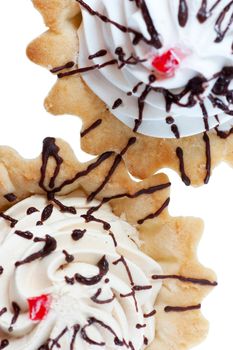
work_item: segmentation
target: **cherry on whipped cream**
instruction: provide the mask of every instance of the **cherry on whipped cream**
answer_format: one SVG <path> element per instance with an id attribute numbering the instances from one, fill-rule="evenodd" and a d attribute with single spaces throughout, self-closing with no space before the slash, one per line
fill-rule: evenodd
<path id="1" fill-rule="evenodd" d="M 161 55 L 157 56 L 155 56 L 152 62 L 152 65 L 156 70 L 159 74 L 166 76 L 172 76 L 175 72 L 175 70 L 179 67 L 180 63 L 180 56 L 176 49 L 170 49 Z"/>
<path id="2" fill-rule="evenodd" d="M 30 319 L 33 321 L 42 321 L 47 315 L 49 311 L 51 303 L 51 296 L 49 295 L 41 295 L 41 296 L 30 298 L 28 299 L 29 311 Z"/>

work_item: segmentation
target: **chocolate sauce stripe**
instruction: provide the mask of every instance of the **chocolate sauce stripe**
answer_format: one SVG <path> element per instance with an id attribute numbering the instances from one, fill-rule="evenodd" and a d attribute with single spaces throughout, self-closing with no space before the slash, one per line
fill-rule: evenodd
<path id="1" fill-rule="evenodd" d="M 118 62 L 116 59 L 112 59 L 112 60 L 104 62 L 105 63 L 99 64 L 98 64 L 86 67 L 78 68 L 74 70 L 62 73 L 60 73 L 57 75 L 59 79 L 70 76 L 78 74 L 81 74 L 86 72 L 93 71 L 97 69 L 99 70 L 111 65 L 115 65 L 119 63 Z"/>
<path id="2" fill-rule="evenodd" d="M 53 190 L 54 193 L 60 192 L 63 188 L 67 186 L 72 184 L 80 178 L 84 177 L 88 175 L 105 161 L 111 157 L 114 153 L 115 152 L 110 152 L 107 152 L 98 157 L 98 159 L 93 163 L 92 163 L 84 170 L 77 172 L 75 176 L 71 179 L 66 180 L 60 185 Z"/>
<path id="3" fill-rule="evenodd" d="M 15 201 L 16 201 L 17 197 L 14 193 L 6 193 L 8 194 L 4 195 L 4 197 L 7 201 L 11 203 Z"/>
<path id="4" fill-rule="evenodd" d="M 2 212 L 0 212 L 0 218 L 2 218 L 7 221 L 10 222 L 10 227 L 14 228 L 15 226 L 18 222 L 19 221 L 13 218 L 8 215 L 7 215 Z"/>
<path id="5" fill-rule="evenodd" d="M 53 349 L 54 346 L 56 346 L 56 348 L 60 348 L 61 347 L 59 343 L 59 341 L 68 331 L 69 330 L 68 327 L 65 327 L 59 335 L 54 339 L 49 339 L 49 343 L 50 342 L 52 343 L 50 347 L 49 348 L 49 349 Z"/>
<path id="6" fill-rule="evenodd" d="M 211 154 L 211 150 L 210 139 L 207 133 L 204 133 L 203 137 L 204 143 L 205 141 L 206 155 L 206 175 L 204 181 L 205 184 L 208 184 L 210 179 L 211 173 L 212 159 Z"/>
<path id="7" fill-rule="evenodd" d="M 11 323 L 8 329 L 9 332 L 12 332 L 13 330 L 13 325 L 15 325 L 18 319 L 19 315 L 21 311 L 21 310 L 19 306 L 16 302 L 12 302 L 13 315 L 12 318 Z"/>
<path id="8" fill-rule="evenodd" d="M 78 324 L 77 324 L 73 326 L 73 334 L 70 345 L 70 350 L 74 350 L 75 341 L 78 334 L 80 330 L 81 326 Z"/>
<path id="9" fill-rule="evenodd" d="M 179 3 L 178 18 L 179 24 L 181 27 L 185 27 L 185 24 L 186 26 L 188 20 L 189 12 L 188 6 L 186 0 L 180 0 Z"/>
<path id="10" fill-rule="evenodd" d="M 145 0 L 135 0 L 135 2 L 138 8 L 140 8 L 149 34 L 151 38 L 150 43 L 153 46 L 158 49 L 162 48 L 162 43 L 160 39 L 159 33 L 157 31 L 155 27 L 149 11 L 147 6 Z"/>
<path id="11" fill-rule="evenodd" d="M 214 287 L 218 285 L 219 284 L 215 281 L 210 281 L 206 279 L 201 279 L 197 278 L 187 277 L 179 275 L 153 275 L 152 278 L 154 280 L 177 280 L 181 282 L 186 283 L 196 284 L 202 286 L 207 286 Z"/>
<path id="12" fill-rule="evenodd" d="M 218 129 L 218 127 L 215 128 L 215 129 L 217 136 L 223 139 L 227 139 L 228 137 L 232 136 L 233 132 L 233 127 L 228 131 L 222 131 Z"/>
<path id="13" fill-rule="evenodd" d="M 102 119 L 99 119 L 97 120 L 91 125 L 86 129 L 81 132 L 81 138 L 85 137 L 88 134 L 102 124 Z"/>
<path id="14" fill-rule="evenodd" d="M 160 208 L 154 213 L 150 214 L 144 218 L 139 220 L 138 219 L 138 224 L 141 225 L 146 221 L 149 220 L 156 218 L 161 215 L 163 211 L 167 208 L 170 202 L 170 198 L 167 198 L 166 200 Z"/>
<path id="15" fill-rule="evenodd" d="M 116 297 L 113 293 L 113 296 L 111 298 L 104 300 L 100 300 L 99 297 L 101 294 L 102 290 L 100 287 L 100 290 L 99 288 L 93 297 L 91 297 L 91 299 L 93 302 L 101 305 L 102 304 L 106 304 L 110 303 L 114 301 Z"/>
<path id="16" fill-rule="evenodd" d="M 36 238 L 35 237 L 34 242 L 44 242 L 44 247 L 40 250 L 38 252 L 34 253 L 22 260 L 15 263 L 15 267 L 17 268 L 25 264 L 27 264 L 39 259 L 46 257 L 55 251 L 57 247 L 57 244 L 56 239 L 48 235 L 46 235 L 45 239 Z"/>
<path id="17" fill-rule="evenodd" d="M 109 231 L 111 229 L 111 225 L 106 221 L 99 219 L 95 217 L 94 216 L 87 213 L 88 214 L 82 215 L 81 216 L 87 223 L 90 222 L 95 222 L 99 223 L 103 225 L 104 230 Z"/>
<path id="18" fill-rule="evenodd" d="M 185 312 L 199 310 L 201 309 L 201 304 L 197 304 L 199 305 L 184 306 L 186 307 L 180 306 L 166 306 L 164 309 L 164 310 L 166 313 L 175 312 Z"/>
<path id="19" fill-rule="evenodd" d="M 61 165 L 63 162 L 63 160 L 59 155 L 60 148 L 56 145 L 56 139 L 51 137 L 46 137 L 43 142 L 42 157 L 42 163 L 40 171 L 41 175 L 39 183 L 39 185 L 46 193 L 51 192 L 54 186 L 55 185 L 55 181 L 60 171 Z M 53 175 L 50 179 L 49 183 L 49 187 L 51 190 L 47 190 L 47 189 L 44 182 L 45 182 L 47 168 L 48 162 L 51 157 L 55 160 L 56 164 Z"/>
<path id="20" fill-rule="evenodd" d="M 55 138 L 48 138 L 44 140 L 44 146 L 42 152 L 41 178 L 39 182 L 40 187 L 48 194 L 48 198 L 53 201 L 58 205 L 59 205 L 61 210 L 71 212 L 70 208 L 66 208 L 59 203 L 57 199 L 54 198 L 54 194 L 61 191 L 64 187 L 72 184 L 80 178 L 88 175 L 105 161 L 115 154 L 112 152 L 106 152 L 100 156 L 99 156 L 97 160 L 89 165 L 86 169 L 78 172 L 76 174 L 73 178 L 66 180 L 60 185 L 56 187 L 54 187 L 56 179 L 59 173 L 61 164 L 62 164 L 63 160 L 59 155 L 59 149 L 55 142 Z M 129 138 L 129 140 L 125 148 L 121 152 L 121 153 L 115 156 L 114 161 L 106 177 L 101 185 L 89 196 L 89 200 L 94 199 L 97 194 L 102 190 L 111 178 L 121 161 L 123 156 L 128 150 L 136 141 L 135 137 Z M 49 186 L 51 190 L 46 188 L 44 183 L 46 175 L 47 165 L 50 157 L 54 158 L 57 164 L 53 176 L 50 180 Z"/>
<path id="21" fill-rule="evenodd" d="M 109 197 L 105 197 L 98 206 L 90 208 L 88 211 L 88 214 L 91 214 L 98 210 L 105 204 L 113 200 L 125 198 L 134 199 L 143 195 L 146 195 L 153 194 L 159 191 L 169 188 L 171 185 L 171 183 L 169 181 L 168 183 L 157 185 L 150 187 L 146 189 L 142 189 L 138 191 L 133 194 L 125 193 L 116 195 Z"/>
<path id="22" fill-rule="evenodd" d="M 215 25 L 215 30 L 217 34 L 217 36 L 215 40 L 216 43 L 218 43 L 222 42 L 227 33 L 231 26 L 233 22 L 233 11 L 230 18 L 229 21 L 225 27 L 225 29 L 222 29 L 222 26 L 224 22 L 225 18 L 227 14 L 231 9 L 232 8 L 233 10 L 233 0 L 232 0 L 225 6 L 221 13 L 220 13 Z"/>
<path id="23" fill-rule="evenodd" d="M 189 177 L 187 175 L 185 169 L 184 156 L 183 149 L 180 147 L 179 146 L 176 150 L 176 154 L 179 160 L 179 168 L 182 180 L 185 184 L 186 186 L 190 186 L 191 185 L 191 181 Z"/>
<path id="24" fill-rule="evenodd" d="M 72 68 L 75 64 L 75 62 L 71 61 L 68 62 L 64 65 L 56 67 L 55 67 L 49 71 L 52 73 L 57 73 L 65 69 L 67 69 Z"/>
<path id="25" fill-rule="evenodd" d="M 200 23 L 204 23 L 212 14 L 213 11 L 221 1 L 222 0 L 217 0 L 208 11 L 207 7 L 208 5 L 207 0 L 202 0 L 201 6 L 197 14 L 197 19 L 198 19 Z"/>

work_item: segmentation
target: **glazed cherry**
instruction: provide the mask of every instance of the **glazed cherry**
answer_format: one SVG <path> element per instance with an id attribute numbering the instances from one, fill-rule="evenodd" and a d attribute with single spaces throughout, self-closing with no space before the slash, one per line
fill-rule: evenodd
<path id="1" fill-rule="evenodd" d="M 172 49 L 171 49 L 169 50 L 163 54 L 154 58 L 152 62 L 152 66 L 156 69 L 157 72 L 163 75 L 170 75 L 174 74 L 175 70 L 179 67 L 180 63 L 179 54 L 178 56 L 176 50 Z"/>
<path id="2" fill-rule="evenodd" d="M 51 303 L 51 296 L 47 295 L 41 295 L 41 296 L 28 299 L 29 311 L 30 319 L 33 321 L 40 321 L 44 319 L 47 315 L 49 311 Z"/>

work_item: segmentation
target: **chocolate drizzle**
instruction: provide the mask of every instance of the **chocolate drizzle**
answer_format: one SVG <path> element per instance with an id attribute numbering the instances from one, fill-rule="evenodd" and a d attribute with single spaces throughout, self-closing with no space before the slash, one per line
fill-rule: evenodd
<path id="1" fill-rule="evenodd" d="M 143 119 L 144 110 L 145 106 L 145 101 L 147 97 L 152 90 L 152 87 L 150 85 L 146 85 L 141 95 L 139 96 L 138 101 L 138 110 L 139 112 L 138 119 L 135 119 L 135 125 L 133 131 L 136 132 L 137 132 L 142 123 Z"/>
<path id="2" fill-rule="evenodd" d="M 102 124 L 102 119 L 99 119 L 97 120 L 89 127 L 83 131 L 81 133 L 81 138 L 85 137 L 88 134 Z"/>
<path id="3" fill-rule="evenodd" d="M 191 181 L 189 177 L 187 175 L 185 169 L 184 160 L 184 156 L 182 148 L 178 147 L 176 150 L 176 154 L 179 160 L 180 166 L 179 166 L 182 179 L 182 181 L 186 184 L 184 185 L 189 186 L 191 185 Z"/>
<path id="4" fill-rule="evenodd" d="M 75 284 L 75 280 L 74 277 L 71 277 L 65 276 L 65 282 L 70 285 L 74 285 Z"/>
<path id="5" fill-rule="evenodd" d="M 48 220 L 52 214 L 54 206 L 52 205 L 54 204 L 50 204 L 46 206 L 43 210 L 41 216 L 41 220 L 37 222 L 37 225 L 42 225 L 44 221 Z"/>
<path id="6" fill-rule="evenodd" d="M 150 313 L 146 314 L 143 315 L 144 318 L 149 318 L 155 316 L 156 312 L 156 310 L 151 311 Z"/>
<path id="7" fill-rule="evenodd" d="M 115 247 L 117 247 L 118 246 L 117 241 L 114 234 L 112 233 L 114 232 L 109 232 L 109 234 L 111 237 L 113 241 Z"/>
<path id="8" fill-rule="evenodd" d="M 71 236 L 74 241 L 77 241 L 83 238 L 83 237 L 87 231 L 86 229 L 82 230 L 79 229 L 75 229 L 75 231 L 74 229 Z"/>
<path id="9" fill-rule="evenodd" d="M 88 55 L 90 56 L 88 57 L 90 61 L 91 60 L 97 58 L 102 57 L 106 55 L 107 55 L 107 50 L 103 49 L 104 50 L 99 50 L 99 51 L 92 55 Z"/>
<path id="10" fill-rule="evenodd" d="M 108 61 L 107 61 L 102 64 L 97 64 L 90 66 L 86 67 L 78 68 L 74 70 L 62 73 L 60 73 L 57 75 L 59 79 L 70 76 L 78 74 L 80 74 L 88 72 L 95 70 L 99 70 L 104 68 L 108 66 L 115 65 L 119 62 L 115 59 L 112 60 Z"/>
<path id="11" fill-rule="evenodd" d="M 140 190 L 133 194 L 125 193 L 124 193 L 109 197 L 105 197 L 98 206 L 90 208 L 88 211 L 89 216 L 90 215 L 101 208 L 103 205 L 115 199 L 120 199 L 126 197 L 124 198 L 134 199 L 143 195 L 147 195 L 152 194 L 170 187 L 171 185 L 170 181 L 169 183 L 162 184 L 150 187 L 149 188 Z"/>
<path id="12" fill-rule="evenodd" d="M 134 283 L 131 272 L 127 263 L 124 257 L 125 256 L 121 256 L 117 261 L 113 262 L 113 265 L 117 265 L 121 262 L 124 266 L 126 271 L 129 278 L 129 279 L 131 286 L 134 286 Z"/>
<path id="13" fill-rule="evenodd" d="M 23 260 L 21 261 L 16 262 L 15 265 L 17 267 L 21 266 L 25 264 L 30 263 L 38 259 L 40 259 L 44 258 L 49 255 L 54 251 L 55 251 L 57 247 L 57 243 L 55 239 L 52 237 L 46 234 L 45 239 L 41 239 L 37 240 L 35 237 L 34 241 L 37 242 L 45 241 L 44 246 L 39 252 L 34 253 Z"/>
<path id="14" fill-rule="evenodd" d="M 136 328 L 139 329 L 146 328 L 146 324 L 136 324 Z"/>
<path id="15" fill-rule="evenodd" d="M 207 133 L 204 133 L 203 138 L 204 141 L 206 146 L 206 176 L 203 183 L 208 184 L 210 179 L 211 173 L 211 150 L 210 141 L 209 137 Z"/>
<path id="16" fill-rule="evenodd" d="M 76 209 L 73 207 L 68 207 L 63 204 L 57 199 L 55 197 L 55 193 L 61 190 L 65 185 L 63 185 L 58 189 L 55 188 L 55 182 L 60 171 L 61 165 L 63 161 L 59 154 L 60 149 L 56 144 L 55 138 L 48 137 L 43 141 L 42 157 L 41 176 L 39 183 L 39 185 L 47 194 L 48 199 L 53 202 L 59 207 L 62 212 L 67 212 L 72 214 L 76 214 Z M 46 187 L 45 182 L 46 175 L 47 171 L 48 162 L 50 158 L 54 159 L 56 164 L 53 174 L 49 181 L 48 188 Z M 48 219 L 52 213 L 53 209 L 53 205 L 49 204 L 44 210 L 42 214 L 41 221 L 37 224 L 41 225 L 44 221 Z"/>
<path id="17" fill-rule="evenodd" d="M 102 292 L 102 290 L 100 287 L 92 298 L 91 296 L 91 300 L 95 303 L 100 304 L 107 304 L 113 302 L 115 299 L 116 298 L 114 294 L 111 298 L 104 300 L 100 300 L 98 299 Z"/>
<path id="18" fill-rule="evenodd" d="M 74 261 L 74 256 L 70 254 L 65 250 L 63 250 L 63 254 L 65 255 L 65 259 L 67 263 L 70 263 Z"/>
<path id="19" fill-rule="evenodd" d="M 202 286 L 208 286 L 213 287 L 217 286 L 217 282 L 215 281 L 213 282 L 206 279 L 201 279 L 188 277 L 177 275 L 153 275 L 152 278 L 154 280 L 167 280 L 171 279 L 178 280 L 184 283 L 188 283 L 195 284 Z"/>
<path id="20" fill-rule="evenodd" d="M 9 344 L 9 341 L 6 339 L 5 339 L 1 341 L 0 344 L 0 350 L 2 350 L 6 348 Z"/>
<path id="21" fill-rule="evenodd" d="M 14 193 L 9 193 L 5 195 L 4 196 L 4 197 L 7 201 L 11 203 L 15 201 L 16 201 L 17 197 Z"/>
<path id="22" fill-rule="evenodd" d="M 133 44 L 135 45 L 139 44 L 140 41 L 142 41 L 149 45 L 153 46 L 158 49 L 162 48 L 162 44 L 159 37 L 159 34 L 155 28 L 149 12 L 146 4 L 144 0 L 135 0 L 137 7 L 141 9 L 144 20 L 148 30 L 148 34 L 150 35 L 150 39 L 148 39 L 141 33 L 133 29 L 134 28 L 127 27 L 114 21 L 110 19 L 106 16 L 94 10 L 86 3 L 82 0 L 76 0 L 80 5 L 82 7 L 92 16 L 95 16 L 105 23 L 108 23 L 114 26 L 121 31 L 125 33 L 130 33 L 134 35 Z"/>
<path id="23" fill-rule="evenodd" d="M 7 308 L 5 307 L 1 309 L 0 312 L 0 317 L 7 312 Z"/>
<path id="24" fill-rule="evenodd" d="M 147 41 L 148 44 L 158 49 L 162 48 L 162 43 L 160 39 L 160 36 L 158 32 L 155 27 L 149 11 L 147 6 L 145 0 L 134 0 L 136 4 L 136 5 L 141 11 L 149 34 L 151 38 L 151 39 L 149 42 Z M 139 38 L 136 40 L 136 44 L 137 43 L 144 38 L 137 37 Z M 141 36 L 143 35 L 141 34 L 140 34 Z"/>
<path id="25" fill-rule="evenodd" d="M 19 221 L 1 212 L 0 213 L 0 217 L 9 222 L 10 222 L 10 227 L 12 228 L 16 227 L 15 226 L 18 222 Z"/>
<path id="26" fill-rule="evenodd" d="M 34 213 L 39 211 L 39 210 L 33 207 L 29 207 L 31 208 L 28 208 L 26 214 L 29 215 L 33 214 Z"/>
<path id="27" fill-rule="evenodd" d="M 86 330 L 91 326 L 94 324 L 97 324 L 103 328 L 109 331 L 114 337 L 114 342 L 116 346 L 122 346 L 124 345 L 124 341 L 119 339 L 117 335 L 111 327 L 107 325 L 103 322 L 93 317 L 92 317 L 87 320 L 88 324 L 81 329 L 81 335 L 85 342 L 86 341 L 88 344 L 93 345 L 100 346 L 104 346 L 106 345 L 105 342 L 97 342 L 89 337 L 87 334 Z"/>
<path id="28" fill-rule="evenodd" d="M 216 43 L 218 43 L 222 42 L 228 31 L 233 23 L 233 11 L 227 24 L 224 28 L 223 28 L 226 16 L 230 10 L 233 10 L 233 4 L 233 0 L 231 0 L 224 8 L 220 14 L 216 22 L 215 26 L 215 30 L 217 34 L 217 36 L 215 40 Z"/>
<path id="29" fill-rule="evenodd" d="M 200 23 L 204 23 L 212 14 L 215 9 L 221 1 L 222 0 L 219 0 L 215 1 L 215 2 L 209 10 L 208 11 L 207 5 L 208 7 L 208 0 L 202 0 L 201 6 L 199 10 L 197 15 L 197 19 L 198 19 Z"/>
<path id="30" fill-rule="evenodd" d="M 76 207 L 71 206 L 67 206 L 65 205 L 60 201 L 56 198 L 55 197 L 53 194 L 51 195 L 52 194 L 48 195 L 48 198 L 51 200 L 59 207 L 60 211 L 66 213 L 71 213 L 69 214 L 75 215 L 77 212 L 75 208 Z"/>
<path id="31" fill-rule="evenodd" d="M 94 222 L 101 223 L 103 225 L 103 229 L 107 231 L 109 231 L 111 229 L 111 225 L 107 222 L 101 219 L 99 219 L 93 216 L 94 215 L 85 214 L 80 216 L 83 218 L 84 218 L 87 223 L 90 222 Z"/>
<path id="32" fill-rule="evenodd" d="M 49 346 L 49 350 L 52 350 L 56 345 L 56 348 L 60 348 L 61 347 L 59 343 L 59 341 L 68 331 L 68 327 L 64 328 L 62 332 L 54 339 L 49 339 L 49 342 L 53 343 Z"/>
<path id="33" fill-rule="evenodd" d="M 177 125 L 175 124 L 174 123 L 171 127 L 171 130 L 177 139 L 181 138 L 180 137 L 180 133 Z"/>
<path id="34" fill-rule="evenodd" d="M 57 73 L 65 69 L 67 69 L 72 68 L 75 64 L 75 62 L 71 61 L 69 62 L 68 62 L 64 65 L 57 67 L 54 68 L 49 71 L 52 73 Z"/>
<path id="35" fill-rule="evenodd" d="M 81 326 L 78 324 L 77 324 L 73 326 L 73 333 L 71 342 L 70 346 L 70 350 L 74 350 L 75 341 L 78 334 L 80 330 Z"/>
<path id="36" fill-rule="evenodd" d="M 98 284 L 108 272 L 109 270 L 109 264 L 106 258 L 106 256 L 103 256 L 99 262 L 97 264 L 98 269 L 99 267 L 99 271 L 98 275 L 91 277 L 85 277 L 77 273 L 76 273 L 74 277 L 76 281 L 77 282 L 84 285 L 88 286 L 92 286 Z"/>
<path id="37" fill-rule="evenodd" d="M 13 330 L 13 324 L 14 326 L 17 321 L 21 310 L 19 306 L 16 302 L 12 302 L 13 315 L 10 326 L 8 330 L 10 332 L 14 331 Z"/>
<path id="38" fill-rule="evenodd" d="M 167 113 L 171 111 L 173 104 L 185 108 L 192 108 L 199 103 L 203 117 L 205 131 L 209 131 L 209 115 L 202 96 L 208 87 L 208 83 L 214 79 L 229 81 L 229 77 L 223 72 L 230 67 L 224 67 L 222 71 L 216 74 L 208 80 L 202 76 L 197 76 L 191 79 L 179 93 L 174 93 L 170 90 L 160 87 L 153 87 L 152 84 L 156 79 L 154 74 L 149 75 L 149 84 L 138 83 L 127 95 L 130 96 L 138 91 L 138 89 L 141 85 L 145 85 L 138 99 L 138 115 L 135 119 L 134 132 L 138 132 L 143 120 L 146 99 L 151 92 L 157 93 L 163 95 Z M 104 23 L 113 26 L 123 33 L 133 34 L 132 45 L 138 45 L 141 41 L 154 48 L 161 49 L 163 45 L 161 37 L 156 28 L 145 0 L 131 0 L 140 11 L 149 35 L 145 36 L 140 32 L 130 27 L 121 24 L 96 11 L 83 0 L 76 0 L 84 10 L 88 12 L 90 16 L 95 16 Z M 127 65 L 136 65 L 147 60 L 142 58 L 136 57 L 132 54 L 128 59 L 122 47 L 116 47 L 114 52 L 115 56 L 112 60 L 104 62 L 101 64 L 94 64 L 90 66 L 78 68 L 73 70 L 58 74 L 59 78 L 71 75 L 99 70 L 111 65 L 115 66 L 120 69 Z M 233 14 L 230 13 L 233 7 L 233 0 L 231 0 L 220 12 L 214 26 L 217 35 L 215 41 L 217 43 L 223 41 L 231 27 L 233 22 Z M 202 0 L 197 14 L 197 18 L 200 24 L 204 23 L 213 13 L 218 7 L 221 0 L 215 1 L 212 6 L 208 6 L 208 0 Z M 185 27 L 189 18 L 189 8 L 187 0 L 179 0 L 178 5 L 178 22 L 181 27 Z M 233 111 L 229 107 L 229 105 L 225 103 L 219 98 L 215 97 L 216 86 L 208 97 L 215 108 L 219 108 L 226 114 L 233 115 Z M 87 58 L 90 60 L 100 57 L 104 57 L 107 53 L 107 49 L 102 49 Z M 64 69 L 72 68 L 73 62 L 68 62 L 66 65 L 54 68 L 51 72 L 59 72 Z M 176 124 L 171 124 L 171 130 L 176 138 L 180 138 L 180 130 Z M 233 95 L 231 91 L 226 91 L 220 95 L 226 97 L 228 102 L 233 103 Z M 112 106 L 112 109 L 116 109 L 123 103 L 122 99 L 115 96 L 115 101 Z M 82 138 L 94 128 L 100 125 L 99 120 L 82 133 Z M 226 21 L 228 14 L 230 18 Z"/>
<path id="39" fill-rule="evenodd" d="M 126 65 L 137 65 L 138 63 L 142 63 L 147 61 L 147 59 L 141 59 L 141 58 L 137 56 L 131 55 L 127 58 L 126 59 L 126 54 L 124 51 L 122 47 L 117 47 L 115 51 L 116 56 L 117 54 L 118 64 L 118 69 L 122 69 Z"/>
<path id="40" fill-rule="evenodd" d="M 45 185 L 45 180 L 47 169 L 49 159 L 52 158 L 56 161 L 56 166 L 53 175 L 50 179 L 49 184 L 49 188 L 50 190 L 54 188 L 55 182 L 56 179 L 60 171 L 61 165 L 63 163 L 63 159 L 59 156 L 59 148 L 56 144 L 56 142 L 55 138 L 47 137 L 49 138 L 44 139 L 43 144 L 42 157 L 41 176 L 39 183 L 40 187 L 46 192 L 48 193 L 49 192 Z"/>
<path id="41" fill-rule="evenodd" d="M 129 279 L 130 283 L 132 287 L 131 292 L 126 294 L 120 294 L 120 296 L 121 298 L 132 297 L 134 301 L 136 312 L 138 312 L 138 305 L 136 297 L 136 295 L 135 291 L 137 291 L 137 289 L 133 280 L 133 278 L 131 272 L 127 263 L 124 257 L 125 256 L 121 256 L 117 261 L 113 262 L 113 265 L 117 265 L 121 262 L 124 266 Z"/>
<path id="42" fill-rule="evenodd" d="M 41 217 L 41 221 L 43 222 L 49 219 L 52 214 L 54 206 L 53 208 L 53 204 L 48 204 L 50 205 L 46 206 L 42 212 Z"/>
<path id="43" fill-rule="evenodd" d="M 116 109 L 121 106 L 123 102 L 122 99 L 118 98 L 114 103 L 112 107 L 113 110 Z"/>
<path id="44" fill-rule="evenodd" d="M 138 220 L 138 224 L 141 225 L 146 221 L 152 219 L 153 219 L 159 216 L 168 206 L 170 202 L 170 198 L 167 198 L 166 200 L 160 208 L 154 213 L 150 214 L 144 218 L 140 220 Z"/>
<path id="45" fill-rule="evenodd" d="M 130 138 L 127 144 L 124 149 L 119 153 L 121 154 L 117 154 L 111 167 L 107 175 L 101 185 L 93 192 L 89 195 L 87 200 L 89 202 L 95 199 L 95 198 L 102 190 L 109 181 L 121 162 L 123 157 L 131 146 L 136 143 L 137 139 L 135 137 L 131 137 L 133 138 Z"/>
<path id="46" fill-rule="evenodd" d="M 225 132 L 227 131 L 222 131 L 218 129 L 220 128 L 216 127 L 215 130 L 217 134 L 217 136 L 221 138 L 222 139 L 226 139 L 232 135 L 233 133 L 233 126 L 229 131 Z"/>
<path id="47" fill-rule="evenodd" d="M 176 306 L 166 306 L 164 309 L 164 310 L 166 313 L 175 312 L 184 312 L 196 310 L 200 310 L 201 308 L 201 304 L 199 304 L 197 305 L 184 307 Z"/>
<path id="48" fill-rule="evenodd" d="M 13 233 L 21 237 L 22 238 L 29 240 L 31 240 L 33 238 L 33 234 L 29 231 L 23 231 L 17 230 Z"/>
<path id="49" fill-rule="evenodd" d="M 203 102 L 200 102 L 200 107 L 202 111 L 203 115 L 204 124 L 206 132 L 207 131 L 209 131 L 209 125 L 208 118 L 209 118 L 207 110 Z"/>
<path id="50" fill-rule="evenodd" d="M 82 177 L 84 177 L 86 176 L 101 165 L 104 162 L 111 157 L 114 153 L 112 152 L 106 152 L 99 156 L 97 160 L 89 165 L 85 170 L 79 172 L 71 179 L 65 180 L 62 184 L 55 188 L 54 187 L 53 193 L 58 192 L 59 192 L 65 187 L 72 184 L 77 180 Z"/>
<path id="51" fill-rule="evenodd" d="M 178 19 L 179 23 L 181 27 L 185 27 L 187 23 L 188 19 L 189 12 L 188 7 L 186 0 L 180 0 L 179 2 Z"/>

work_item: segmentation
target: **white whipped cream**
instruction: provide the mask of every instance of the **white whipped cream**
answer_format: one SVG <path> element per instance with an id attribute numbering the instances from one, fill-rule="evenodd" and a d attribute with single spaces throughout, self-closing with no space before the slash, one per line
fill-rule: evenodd
<path id="1" fill-rule="evenodd" d="M 110 207 L 106 205 L 94 214 L 95 217 L 108 222 L 117 242 L 117 247 L 109 231 L 103 230 L 103 224 L 95 222 L 86 223 L 81 215 L 86 214 L 88 207 L 100 204 L 96 201 L 87 206 L 85 198 L 75 195 L 60 198 L 63 204 L 77 208 L 77 215 L 63 213 L 54 206 L 51 217 L 39 226 L 35 224 L 41 219 L 41 213 L 48 203 L 44 196 L 33 196 L 22 201 L 15 205 L 5 213 L 18 220 L 15 227 L 11 229 L 8 221 L 0 218 L 0 265 L 4 270 L 0 277 L 0 311 L 6 307 L 8 311 L 0 316 L 0 344 L 5 338 L 9 343 L 6 350 L 31 350 L 56 348 L 52 341 L 59 337 L 58 344 L 61 349 L 97 349 L 101 347 L 87 341 L 83 337 L 84 332 L 93 341 L 104 344 L 101 349 L 115 349 L 114 340 L 124 340 L 125 344 L 120 349 L 130 349 L 141 350 L 146 348 L 145 339 L 148 339 L 148 344 L 154 340 L 155 334 L 155 317 L 143 317 L 154 310 L 154 304 L 161 287 L 161 282 L 151 280 L 152 274 L 161 274 L 161 268 L 157 263 L 142 252 L 139 247 L 138 233 L 133 227 L 112 213 Z M 50 295 L 52 300 L 48 315 L 41 321 L 32 321 L 29 316 L 29 309 L 27 300 L 42 295 Z M 56 239 L 57 247 L 52 253 L 45 257 L 15 268 L 15 262 L 23 260 L 44 247 L 44 242 L 34 243 L 34 237 L 44 238 L 46 234 Z M 98 283 L 89 286 L 76 282 L 72 285 L 65 282 L 65 275 L 71 278 L 78 273 L 85 277 L 91 277 L 98 274 L 97 262 L 105 256 L 109 266 L 109 271 Z M 17 303 L 21 310 L 11 332 L 8 331 L 13 317 L 12 302 Z M 119 296 L 131 293 L 134 286 L 150 286 L 150 289 L 135 291 L 135 301 L 132 296 L 126 297 Z M 26 239 L 14 234 L 16 230 L 33 232 L 33 239 Z M 82 238 L 76 241 L 71 236 L 72 232 L 77 229 L 86 231 Z M 94 302 L 91 298 L 100 290 L 97 300 L 104 301 L 115 297 L 112 301 L 104 304 Z M 75 258 L 70 264 L 66 262 L 63 249 Z M 122 262 L 112 264 L 123 256 L 130 271 L 131 278 Z M 30 215 L 26 214 L 28 207 L 34 207 L 39 210 Z M 75 324 L 79 329 L 72 344 Z M 99 321 L 88 326 L 88 321 L 94 318 Z M 41 347 L 50 338 L 49 347 Z M 130 341 L 134 347 L 129 347 Z M 101 322 L 107 327 L 101 326 Z"/>
<path id="2" fill-rule="evenodd" d="M 114 115 L 124 123 L 133 129 L 139 114 L 138 107 L 138 100 L 148 83 L 148 78 L 153 70 L 152 61 L 154 57 L 162 54 L 173 48 L 178 48 L 185 56 L 180 62 L 180 66 L 175 72 L 174 76 L 156 80 L 151 86 L 164 88 L 176 94 L 183 90 L 191 78 L 202 75 L 210 82 L 206 83 L 206 88 L 195 105 L 191 107 L 182 107 L 176 104 L 172 104 L 170 111 L 166 111 L 165 100 L 163 94 L 153 91 L 149 93 L 145 100 L 143 119 L 138 131 L 143 134 L 155 137 L 175 138 L 175 134 L 170 124 L 165 121 L 168 116 L 172 117 L 181 137 L 196 134 L 207 130 L 203 115 L 203 109 L 200 105 L 201 100 L 204 104 L 208 118 L 208 128 L 211 129 L 218 125 L 233 121 L 233 117 L 216 106 L 209 100 L 208 96 L 211 92 L 217 79 L 212 79 L 215 74 L 221 71 L 224 67 L 233 65 L 232 45 L 233 29 L 232 22 L 222 42 L 215 43 L 217 35 L 215 23 L 228 3 L 230 6 L 222 24 L 222 28 L 226 27 L 233 12 L 233 5 L 230 0 L 223 0 L 218 3 L 206 21 L 202 23 L 196 18 L 203 0 L 186 0 L 188 11 L 188 19 L 185 26 L 180 26 L 178 18 L 179 0 L 165 0 L 161 1 L 145 0 L 149 12 L 162 44 L 161 48 L 157 49 L 141 40 L 136 46 L 132 44 L 134 34 L 124 33 L 114 25 L 103 21 L 97 15 L 91 15 L 81 4 L 83 22 L 78 32 L 80 43 L 78 62 L 79 68 L 90 66 L 96 64 L 100 65 L 118 57 L 115 53 L 116 48 L 122 47 L 127 58 L 133 55 L 147 61 L 133 65 L 127 65 L 119 69 L 117 64 L 108 66 L 104 68 L 82 73 L 82 77 L 87 84 L 106 104 Z M 115 22 L 142 33 L 146 39 L 150 39 L 141 10 L 137 8 L 136 1 L 122 0 L 86 0 L 85 3 L 91 8 Z M 107 55 L 91 59 L 87 58 L 102 49 L 107 50 Z M 232 102 L 227 101 L 226 96 L 217 96 L 232 112 L 233 108 Z M 144 82 L 132 96 L 127 95 L 140 82 Z M 117 109 L 111 109 L 117 99 L 121 99 L 122 103 Z M 208 11 L 215 4 L 217 0 L 211 0 L 207 2 Z M 180 100 L 183 104 L 187 103 L 188 94 Z M 233 90 L 233 80 L 228 88 Z"/>

